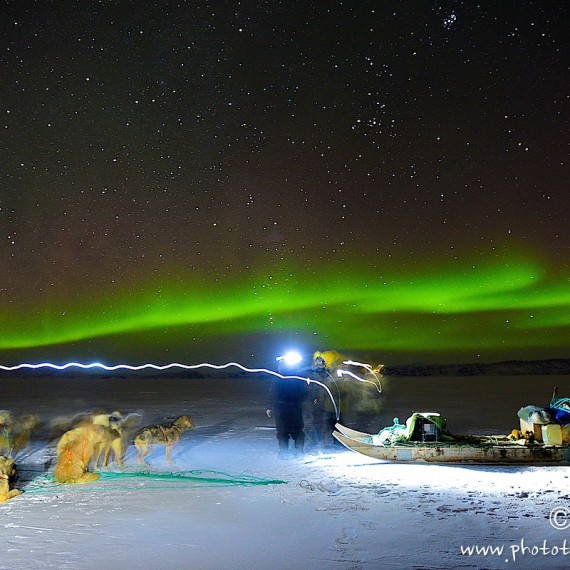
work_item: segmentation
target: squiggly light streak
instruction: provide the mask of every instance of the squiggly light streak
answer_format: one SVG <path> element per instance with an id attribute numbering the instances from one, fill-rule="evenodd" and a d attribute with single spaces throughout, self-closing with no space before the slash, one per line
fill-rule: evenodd
<path id="1" fill-rule="evenodd" d="M 351 365 L 364 368 L 368 370 L 369 372 L 373 372 L 372 366 L 371 365 L 367 363 L 363 363 L 351 360 L 347 360 L 342 363 L 346 365 Z"/>
<path id="2" fill-rule="evenodd" d="M 162 371 L 172 368 L 181 368 L 187 370 L 191 370 L 204 367 L 219 370 L 225 369 L 231 367 L 236 367 L 248 373 L 262 373 L 274 376 L 283 379 L 293 379 L 305 381 L 309 384 L 314 383 L 319 385 L 325 389 L 329 396 L 333 404 L 337 421 L 340 418 L 336 402 L 329 388 L 324 384 L 318 381 L 305 377 L 293 375 L 282 375 L 275 371 L 263 368 L 248 368 L 236 362 L 231 362 L 221 365 L 217 365 L 210 363 L 202 363 L 193 365 L 189 365 L 178 363 L 172 363 L 165 365 L 157 365 L 150 363 L 135 366 L 124 364 L 114 365 L 110 366 L 97 362 L 87 364 L 75 362 L 69 362 L 63 365 L 59 365 L 48 362 L 34 364 L 32 363 L 23 363 L 13 366 L 8 366 L 0 365 L 0 370 L 10 371 L 14 371 L 22 369 L 33 369 L 48 368 L 61 371 L 71 368 L 78 368 L 86 370 L 98 368 L 108 371 L 115 371 L 121 369 L 125 369 L 133 371 L 138 371 L 146 369 L 150 369 Z"/>
<path id="3" fill-rule="evenodd" d="M 376 381 L 375 383 L 370 381 L 369 382 L 374 383 L 379 393 L 381 393 L 382 389 L 379 377 L 375 370 L 372 367 L 372 365 L 351 360 L 342 361 L 344 365 L 350 365 L 365 368 L 369 373 L 373 375 Z M 354 378 L 358 379 L 360 381 L 367 381 L 355 376 L 354 374 L 349 374 Z M 378 370 L 381 370 L 385 365 L 379 365 Z"/>
<path id="4" fill-rule="evenodd" d="M 247 369 L 236 363 L 228 363 L 220 366 L 207 363 L 203 363 L 196 365 L 187 365 L 179 363 L 172 363 L 165 365 L 157 365 L 150 363 L 134 366 L 125 364 L 121 364 L 110 366 L 97 362 L 87 364 L 75 362 L 69 362 L 63 365 L 59 365 L 48 362 L 34 364 L 32 363 L 23 363 L 13 366 L 6 366 L 0 365 L 0 369 L 8 371 L 14 371 L 20 369 L 32 369 L 49 368 L 62 371 L 71 368 L 91 369 L 98 368 L 109 371 L 113 371 L 121 369 L 125 369 L 137 371 L 149 368 L 156 370 L 165 370 L 171 368 L 193 369 L 205 366 L 220 369 L 234 365 L 245 370 Z M 260 371 L 263 369 L 253 369 L 251 371 Z"/>
<path id="5" fill-rule="evenodd" d="M 353 373 L 347 370 L 338 368 L 340 369 L 337 369 L 337 376 L 341 377 L 342 376 L 346 375 L 351 377 L 361 382 L 365 383 L 369 383 L 371 384 L 377 389 L 378 393 L 382 393 L 381 387 L 376 383 L 370 380 L 365 379 L 360 377 Z"/>

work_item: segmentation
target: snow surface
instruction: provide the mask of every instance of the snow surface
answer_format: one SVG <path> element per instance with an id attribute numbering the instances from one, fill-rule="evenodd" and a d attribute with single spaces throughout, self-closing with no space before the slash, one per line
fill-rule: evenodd
<path id="1" fill-rule="evenodd" d="M 60 376 L 0 376 L 3 409 L 39 414 L 44 424 L 31 451 L 18 457 L 22 495 L 0 505 L 1 568 L 20 569 L 249 569 L 510 568 L 567 568 L 570 563 L 570 529 L 555 529 L 548 520 L 553 509 L 570 509 L 570 468 L 566 466 L 464 466 L 385 463 L 337 447 L 320 451 L 308 450 L 303 456 L 279 459 L 272 421 L 265 416 L 267 379 L 253 376 L 193 378 L 109 377 L 68 373 Z M 384 378 L 383 413 L 363 427 L 375 431 L 414 411 L 437 411 L 446 415 L 450 431 L 466 433 L 505 433 L 518 426 L 517 410 L 527 404 L 546 405 L 555 384 L 561 396 L 570 394 L 570 376 L 549 377 Z M 52 479 L 54 447 L 47 427 L 53 419 L 97 408 L 140 413 L 143 426 L 188 413 L 198 427 L 186 433 L 174 452 L 175 467 L 165 463 L 163 448 L 155 449 L 149 459 L 153 476 L 141 474 L 130 446 L 123 470 L 112 464 L 99 481 L 86 485 L 57 485 Z M 461 548 L 470 546 L 503 548 L 502 554 L 461 554 Z M 172 472 L 186 475 L 178 478 L 167 477 Z M 234 484 L 243 481 L 269 484 Z M 567 540 L 568 554 L 561 551 Z"/>

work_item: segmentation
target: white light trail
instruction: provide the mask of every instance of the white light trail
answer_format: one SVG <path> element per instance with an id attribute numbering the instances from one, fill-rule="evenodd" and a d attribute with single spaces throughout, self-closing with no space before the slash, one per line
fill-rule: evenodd
<path id="1" fill-rule="evenodd" d="M 0 370 L 13 371 L 23 369 L 32 369 L 49 368 L 62 371 L 71 368 L 91 369 L 98 368 L 109 371 L 113 371 L 121 369 L 125 369 L 135 371 L 146 369 L 163 370 L 171 368 L 193 369 L 206 366 L 212 368 L 223 369 L 234 365 L 245 370 L 247 369 L 236 363 L 228 363 L 220 366 L 207 363 L 203 363 L 195 365 L 187 365 L 179 363 L 172 363 L 165 365 L 159 365 L 148 363 L 134 366 L 126 364 L 120 364 L 111 366 L 96 362 L 87 364 L 75 362 L 71 362 L 61 365 L 47 362 L 41 363 L 24 363 L 13 366 L 6 366 L 0 365 Z M 264 369 L 250 370 L 253 371 L 260 371 Z"/>
<path id="2" fill-rule="evenodd" d="M 345 360 L 347 361 L 343 361 L 343 364 L 357 366 L 365 368 L 371 372 L 372 372 L 372 367 L 371 365 L 366 363 L 362 363 L 355 361 L 349 360 Z"/>
<path id="3" fill-rule="evenodd" d="M 369 383 L 373 385 L 380 394 L 382 392 L 379 380 L 376 377 L 376 375 L 374 375 L 378 382 L 378 383 L 373 381 L 362 378 L 352 372 L 348 370 L 339 368 L 336 375 L 340 377 L 345 375 L 364 383 Z"/>
<path id="4" fill-rule="evenodd" d="M 375 379 L 375 383 L 358 377 L 352 373 L 348 374 L 352 377 L 360 381 L 365 382 L 369 382 L 373 383 L 376 387 L 379 393 L 383 392 L 378 373 L 382 377 L 381 371 L 384 365 L 379 365 L 375 370 L 371 365 L 367 363 L 363 363 L 351 360 L 347 360 L 342 362 L 345 365 L 361 367 L 367 370 L 369 374 L 373 375 Z M 341 375 L 337 373 L 339 376 Z"/>
<path id="5" fill-rule="evenodd" d="M 235 367 L 249 373 L 261 373 L 271 375 L 285 380 L 289 379 L 306 381 L 307 384 L 314 383 L 319 385 L 325 389 L 329 396 L 333 404 L 337 421 L 339 418 L 339 414 L 336 402 L 329 388 L 324 384 L 318 381 L 305 377 L 293 375 L 282 375 L 275 371 L 263 368 L 248 368 L 236 362 L 231 362 L 220 365 L 209 363 L 202 363 L 193 365 L 189 365 L 178 363 L 172 363 L 165 365 L 159 365 L 148 363 L 134 366 L 126 364 L 120 364 L 111 366 L 96 362 L 87 364 L 75 362 L 71 362 L 61 365 L 48 362 L 41 363 L 23 363 L 13 366 L 8 366 L 0 365 L 0 370 L 11 371 L 26 369 L 35 369 L 47 368 L 61 371 L 73 368 L 79 368 L 84 370 L 95 369 L 100 369 L 108 371 L 114 371 L 124 369 L 134 371 L 149 369 L 161 371 L 173 368 L 179 368 L 187 370 L 192 370 L 200 368 L 209 368 L 217 370 L 221 370 L 232 367 Z"/>

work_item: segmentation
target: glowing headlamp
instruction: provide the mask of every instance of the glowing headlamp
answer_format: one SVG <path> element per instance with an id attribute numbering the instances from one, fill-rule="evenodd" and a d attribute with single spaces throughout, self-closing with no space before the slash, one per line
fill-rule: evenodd
<path id="1" fill-rule="evenodd" d="M 303 360 L 301 354 L 295 351 L 289 351 L 283 355 L 277 357 L 276 360 L 283 363 L 288 366 L 294 366 L 298 364 Z"/>

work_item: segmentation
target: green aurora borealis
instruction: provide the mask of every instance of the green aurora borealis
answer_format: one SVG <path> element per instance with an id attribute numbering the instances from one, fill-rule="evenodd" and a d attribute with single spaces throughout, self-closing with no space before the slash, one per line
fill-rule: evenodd
<path id="1" fill-rule="evenodd" d="M 369 352 L 444 353 L 470 350 L 475 357 L 479 351 L 507 351 L 515 349 L 564 349 L 570 339 L 570 293 L 567 276 L 559 275 L 536 262 L 513 256 L 513 262 L 464 264 L 460 267 L 444 264 L 437 269 L 426 266 L 422 272 L 387 269 L 382 273 L 344 264 L 298 269 L 292 265 L 278 270 L 266 268 L 247 279 L 232 276 L 212 282 L 179 278 L 166 283 L 149 281 L 136 292 L 127 288 L 110 296 L 103 292 L 51 301 L 49 306 L 28 305 L 27 310 L 4 311 L 0 318 L 2 333 L 0 349 L 19 349 L 64 344 L 113 335 L 170 330 L 198 326 L 201 338 L 274 332 L 311 335 L 322 346 Z"/>
<path id="2" fill-rule="evenodd" d="M 258 365 L 274 364 L 274 353 L 292 346 L 308 352 L 330 349 L 387 364 L 490 361 L 517 359 L 565 358 L 570 344 L 570 284 L 568 207 L 569 149 L 567 3 L 270 2 L 258 3 L 145 3 L 144 9 L 121 2 L 86 2 L 79 11 L 67 3 L 5 2 L 2 42 L 2 174 L 0 185 L 0 364 L 54 360 L 154 362 L 251 359 Z"/>

